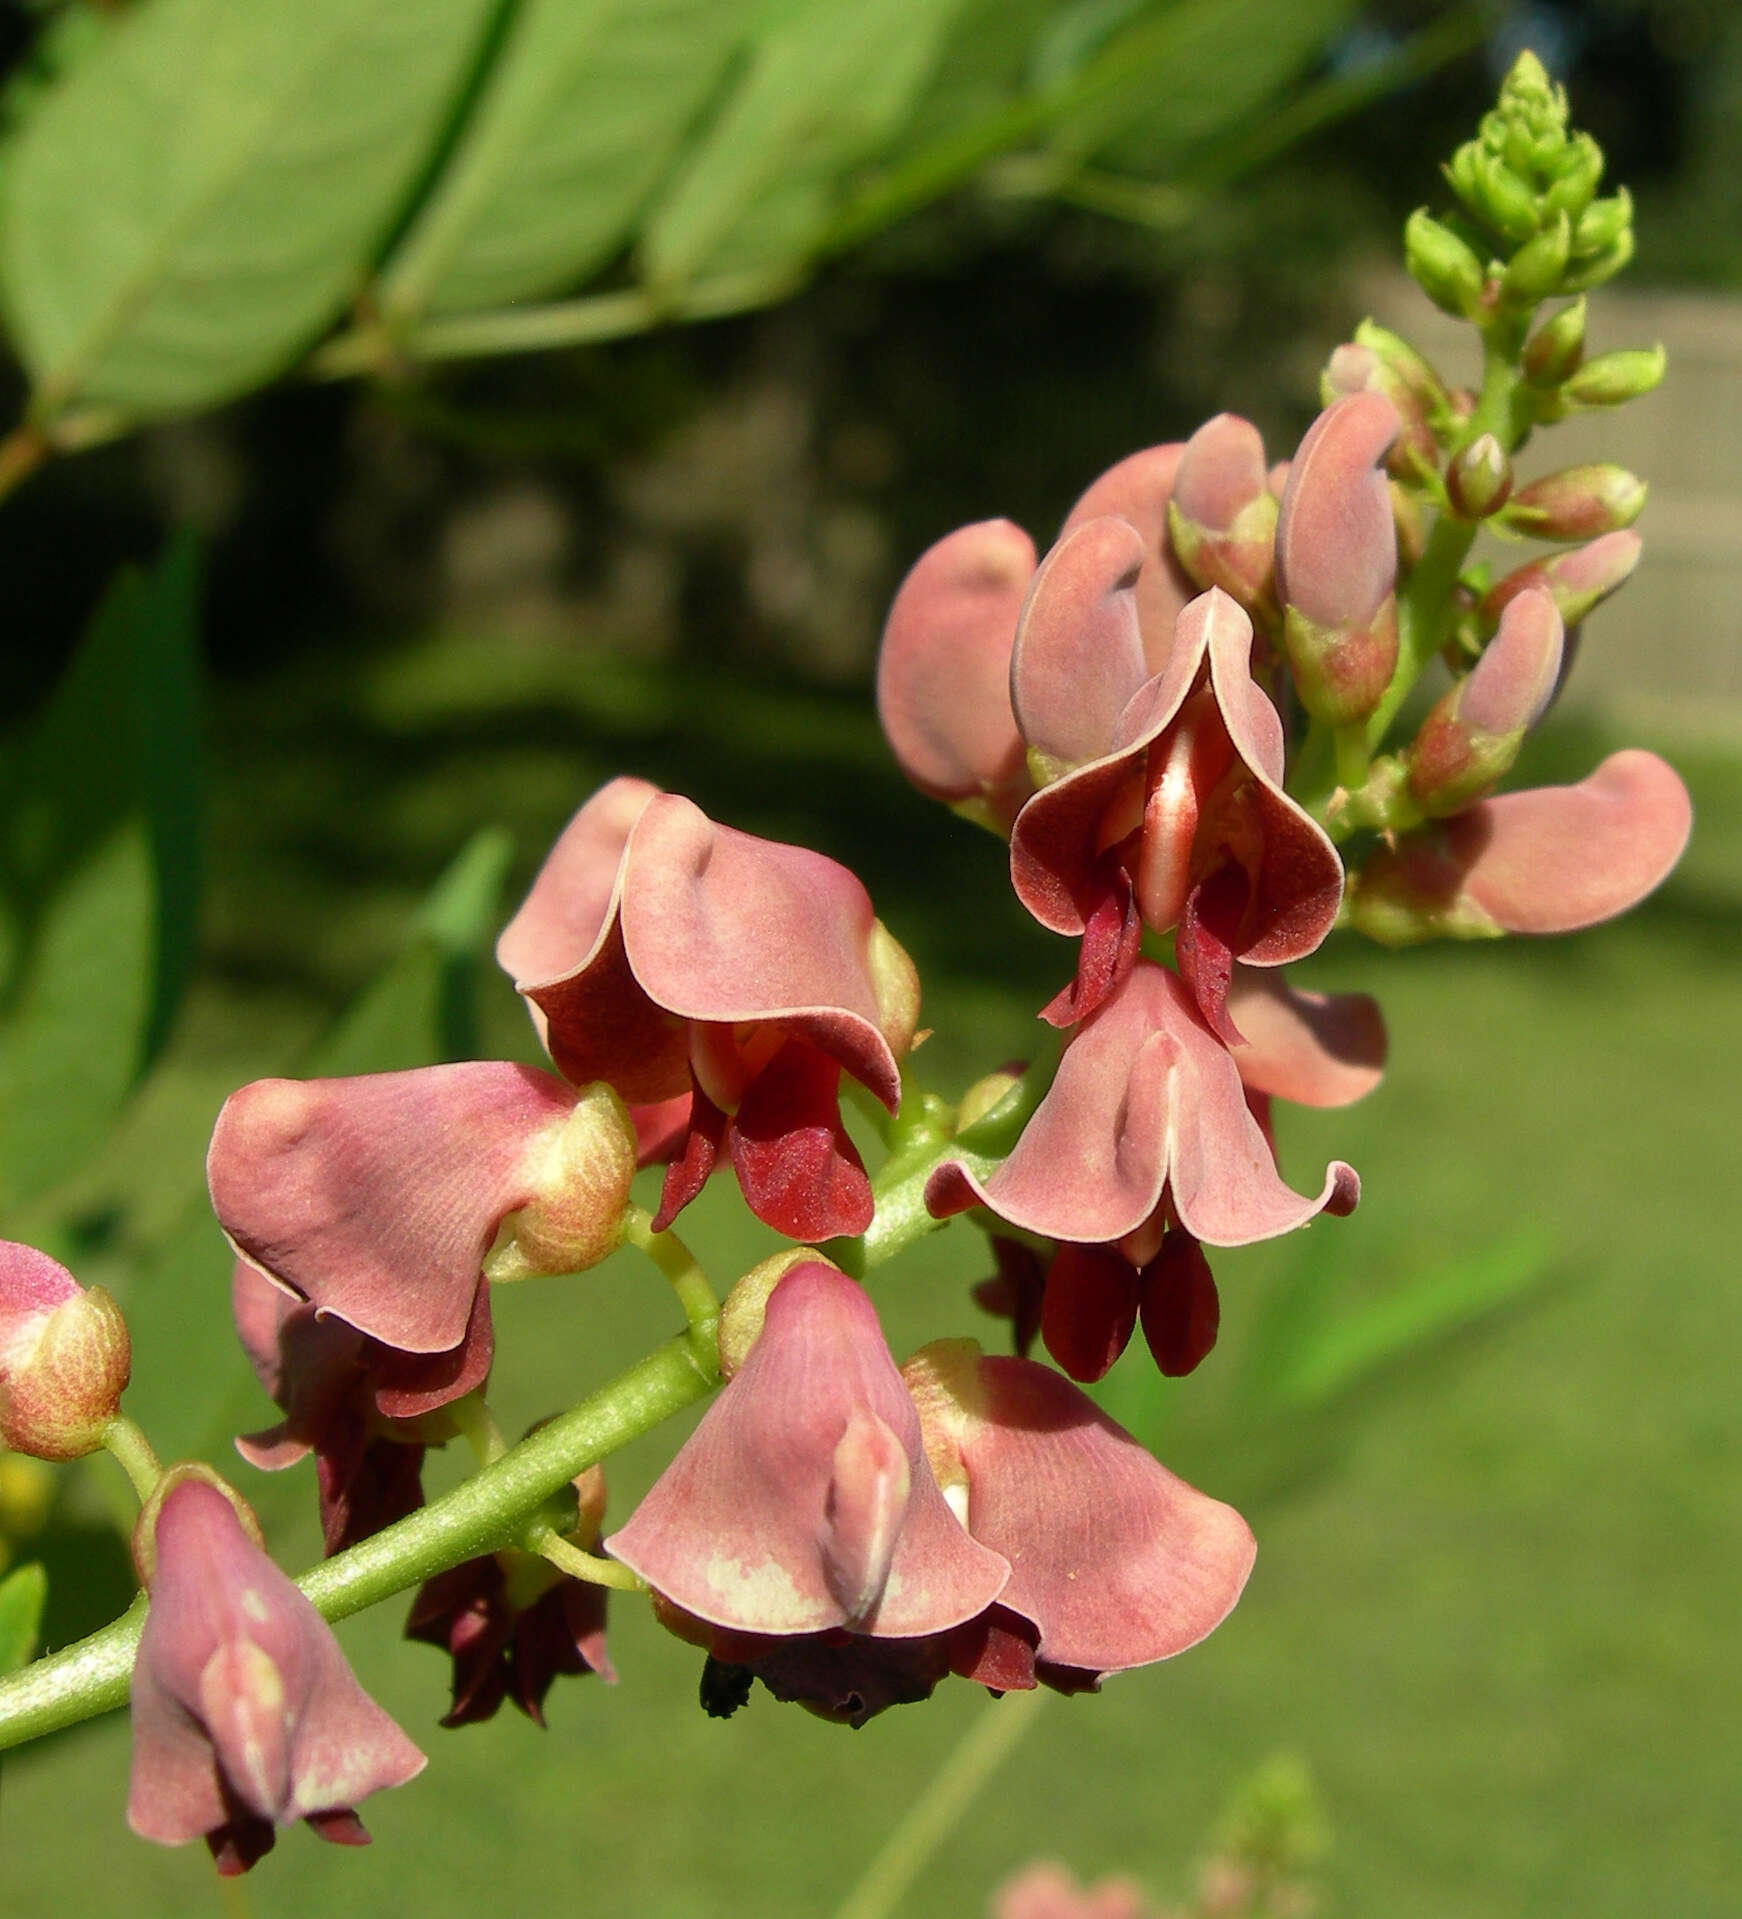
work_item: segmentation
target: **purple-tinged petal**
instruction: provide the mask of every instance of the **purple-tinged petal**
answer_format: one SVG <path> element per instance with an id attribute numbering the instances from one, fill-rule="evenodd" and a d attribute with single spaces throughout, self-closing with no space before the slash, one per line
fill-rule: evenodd
<path id="1" fill-rule="evenodd" d="M 496 960 L 517 986 L 557 978 L 580 968 L 592 953 L 613 914 L 622 857 L 635 822 L 660 789 L 645 781 L 620 776 L 599 790 L 570 819 L 547 856 L 527 896 L 498 939 Z"/>
<path id="2" fill-rule="evenodd" d="M 1098 477 L 1072 507 L 1059 533 L 1060 542 L 1089 520 L 1114 514 L 1137 528 L 1147 554 L 1136 588 L 1139 622 L 1148 674 L 1159 672 L 1166 666 L 1177 616 L 1194 593 L 1193 583 L 1171 548 L 1168 529 L 1168 507 L 1185 444 L 1164 443 L 1128 456 Z"/>
<path id="3" fill-rule="evenodd" d="M 1084 522 L 1054 545 L 1034 577 L 1017 629 L 1010 665 L 1010 698 L 1023 739 L 1054 776 L 1105 754 L 1120 713 L 1153 671 L 1146 662 L 1137 595 L 1139 577 L 1148 557 L 1141 533 L 1123 518 L 1107 517 Z"/>
<path id="4" fill-rule="evenodd" d="M 1295 990 L 1278 974 L 1239 968 L 1229 994 L 1228 1008 L 1245 1041 L 1232 1055 L 1246 1089 L 1312 1107 L 1341 1107 L 1364 1097 L 1381 1079 L 1386 1055 L 1386 1033 L 1378 1003 L 1368 995 L 1328 995 Z"/>
<path id="5" fill-rule="evenodd" d="M 1139 1275 L 1123 1254 L 1111 1247 L 1061 1244 L 1047 1272 L 1039 1329 L 1048 1354 L 1072 1378 L 1086 1383 L 1101 1379 L 1124 1351 L 1136 1324 L 1139 1304 Z"/>
<path id="6" fill-rule="evenodd" d="M 1202 1639 L 1229 1613 L 1244 1585 L 1256 1553 L 1252 1535 L 1238 1513 L 1176 1479 L 1073 1384 L 1044 1366 L 1018 1359 L 980 1356 L 969 1361 L 959 1342 L 945 1342 L 916 1354 L 903 1370 L 933 1448 L 955 1453 L 966 1472 L 969 1531 L 1009 1561 L 1013 1572 L 999 1603 L 1036 1623 L 1042 1661 L 1097 1675 L 1167 1659 Z"/>
<path id="7" fill-rule="evenodd" d="M 1010 1155 L 988 1178 L 961 1161 L 943 1160 L 926 1185 L 926 1207 L 939 1218 L 980 1203 L 1014 1225 L 1057 1240 L 1093 1244 L 1120 1240 L 1150 1219 L 1168 1186 L 1181 1222 L 1198 1238 L 1217 1246 L 1241 1245 L 1292 1230 L 1323 1210 L 1348 1211 L 1360 1186 L 1351 1168 L 1334 1161 L 1316 1200 L 1295 1193 L 1280 1180 L 1269 1145 L 1248 1107 L 1234 1059 L 1203 1023 L 1178 977 L 1141 960 L 1128 981 L 1068 1045 L 1053 1083 Z"/>
<path id="8" fill-rule="evenodd" d="M 505 1215 L 537 1199 L 541 1154 L 574 1109 L 575 1094 L 551 1075 L 516 1065 L 489 1062 L 456 1064 L 346 1079 L 254 1082 L 227 1100 L 216 1125 L 206 1167 L 214 1211 L 238 1252 L 278 1283 L 385 1344 L 418 1354 L 449 1351 L 464 1339 L 492 1238 Z"/>
<path id="9" fill-rule="evenodd" d="M 1666 877 L 1679 858 L 1691 828 L 1691 804 L 1679 776 L 1660 757 L 1629 748 L 1611 756 L 1577 785 L 1526 790 L 1486 800 L 1446 821 L 1432 822 L 1369 859 L 1355 891 L 1352 918 L 1356 927 L 1388 945 L 1437 936 L 1481 937 L 1507 933 L 1548 934 L 1575 931 L 1614 917 L 1638 903 Z"/>
<path id="10" fill-rule="evenodd" d="M 1633 531 L 1616 531 L 1602 536 L 1577 549 L 1530 561 L 1504 576 L 1489 589 L 1480 609 L 1486 619 L 1496 619 L 1513 598 L 1530 587 L 1542 587 L 1550 593 L 1568 629 L 1576 627 L 1596 605 L 1616 591 L 1632 576 L 1644 549 L 1641 537 Z"/>
<path id="11" fill-rule="evenodd" d="M 901 583 L 884 630 L 877 671 L 877 704 L 884 731 L 902 771 L 924 794 L 949 803 L 979 801 L 1004 831 L 1030 789 L 1024 750 L 1010 705 L 1009 664 L 1019 611 L 1037 562 L 1033 546 L 1025 532 L 1007 520 L 991 520 L 962 528 L 929 548 Z"/>
<path id="12" fill-rule="evenodd" d="M 681 1609 L 711 1625 L 751 1633 L 795 1636 L 842 1628 L 896 1639 L 941 1632 L 975 1615 L 997 1598 L 1009 1568 L 962 1533 L 930 1474 L 916 1414 L 885 1346 L 872 1304 L 858 1285 L 821 1261 L 790 1267 L 768 1297 L 762 1331 L 738 1369 L 626 1526 L 607 1542 L 610 1552 Z"/>
<path id="13" fill-rule="evenodd" d="M 871 956 L 876 921 L 865 888 L 845 867 L 819 853 L 760 839 L 714 823 L 689 801 L 666 794 L 650 803 L 638 821 L 627 856 L 621 914 L 625 950 L 635 977 L 653 1003 L 684 1019 L 722 1024 L 772 1023 L 819 1046 L 894 1110 L 900 1099 L 899 1070 L 883 1031 Z"/>
<path id="14" fill-rule="evenodd" d="M 248 1534 L 228 1497 L 196 1476 L 170 1484 L 154 1512 L 150 1601 L 132 1682 L 134 1742 L 128 1820 L 137 1835 L 169 1845 L 210 1834 L 222 1865 L 226 1833 L 238 1822 L 236 1865 L 248 1863 L 271 1843 L 249 1827 L 346 1813 L 371 1792 L 407 1781 L 424 1767 L 423 1756 L 357 1683 L 324 1620 Z"/>

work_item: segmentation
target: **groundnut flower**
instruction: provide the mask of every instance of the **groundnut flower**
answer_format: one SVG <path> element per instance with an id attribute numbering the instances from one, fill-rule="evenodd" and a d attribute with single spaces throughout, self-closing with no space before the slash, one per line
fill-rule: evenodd
<path id="1" fill-rule="evenodd" d="M 924 1189 L 927 1209 L 941 1218 L 979 1204 L 1024 1231 L 1079 1244 L 1115 1243 L 1162 1220 L 1175 1221 L 1196 1239 L 1211 1246 L 1237 1246 L 1288 1232 L 1322 1212 L 1347 1213 L 1359 1198 L 1359 1179 L 1348 1165 L 1334 1161 L 1316 1198 L 1297 1194 L 1281 1181 L 1268 1140 L 1250 1108 L 1235 1056 L 1205 1025 L 1179 978 L 1149 961 L 1139 961 L 1127 981 L 1066 1046 L 1056 1077 L 1009 1156 L 989 1172 L 966 1157 L 942 1161 Z"/>
<path id="2" fill-rule="evenodd" d="M 206 1167 L 214 1212 L 239 1254 L 278 1285 L 382 1344 L 413 1354 L 449 1353 L 465 1341 L 487 1265 L 495 1278 L 585 1270 L 618 1245 L 636 1161 L 636 1132 L 620 1101 L 604 1086 L 576 1090 L 551 1074 L 506 1062 L 470 1062 L 353 1078 L 254 1081 L 226 1101 L 214 1130 Z"/>
<path id="3" fill-rule="evenodd" d="M 894 1111 L 901 1097 L 897 1057 L 910 1044 L 918 1012 L 917 978 L 908 957 L 874 918 L 866 891 L 847 869 L 821 855 L 717 826 L 688 801 L 621 778 L 603 789 L 570 821 L 498 945 L 498 958 L 532 1008 L 555 1064 L 573 1083 L 607 1081 L 634 1107 L 689 1096 L 689 1127 L 675 1147 L 656 1224 L 665 1227 L 721 1160 L 730 1160 L 751 1210 L 777 1230 L 804 1241 L 862 1232 L 872 1217 L 869 1181 L 838 1116 L 838 1080 L 844 1069 Z"/>
<path id="4" fill-rule="evenodd" d="M 228 1496 L 194 1471 L 172 1481 L 142 1517 L 136 1549 L 149 1590 L 149 1605 L 132 1680 L 133 1756 L 127 1819 L 138 1836 L 171 1846 L 204 1836 L 223 1875 L 244 1871 L 274 1844 L 276 1826 L 301 1818 L 326 1840 L 353 1845 L 368 1840 L 353 1808 L 370 1793 L 405 1782 L 422 1770 L 425 1758 L 358 1684 L 324 1619 L 266 1555 Z"/>
<path id="5" fill-rule="evenodd" d="M 1234 964 L 1278 966 L 1316 949 L 1336 919 L 1343 881 L 1340 859 L 1325 832 L 1282 789 L 1284 746 L 1278 713 L 1251 677 L 1251 619 L 1217 588 L 1192 601 L 1177 618 L 1161 671 L 1152 666 L 1138 592 L 1147 555 L 1137 531 L 1120 517 L 1087 521 L 1052 550 L 1031 589 L 1012 659 L 1012 689 L 1023 734 L 1053 777 L 1019 814 L 1011 842 L 1012 884 L 1031 913 L 1052 931 L 1083 936 L 1076 984 L 1046 1011 L 1057 1025 L 1086 1019 L 1126 977 L 1142 925 L 1160 933 L 1176 927 L 1180 969 L 1206 1022 L 1228 1042 L 1239 1037 L 1225 1007 Z"/>
<path id="6" fill-rule="evenodd" d="M 838 1631 L 906 1639 L 941 1632 L 985 1611 L 1004 1585 L 1010 1568 L 963 1532 L 931 1477 L 916 1416 L 862 1287 L 821 1260 L 790 1266 L 767 1297 L 761 1333 L 696 1429 L 624 1527 L 607 1541 L 608 1550 L 681 1611 L 711 1626 L 748 1634 L 784 1637 Z"/>

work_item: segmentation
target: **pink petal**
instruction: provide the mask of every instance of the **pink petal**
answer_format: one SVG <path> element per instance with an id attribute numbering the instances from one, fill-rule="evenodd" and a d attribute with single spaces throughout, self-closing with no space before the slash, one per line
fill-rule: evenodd
<path id="1" fill-rule="evenodd" d="M 552 1075 L 515 1065 L 487 1061 L 344 1079 L 258 1081 L 231 1096 L 219 1116 L 206 1165 L 214 1210 L 237 1251 L 272 1279 L 384 1344 L 419 1353 L 441 1353 L 458 1346 L 467 1331 L 485 1257 L 502 1217 L 536 1197 L 537 1149 L 573 1110 L 574 1094 Z"/>
<path id="2" fill-rule="evenodd" d="M 1464 683 L 1457 709 L 1457 717 L 1465 726 L 1490 734 L 1508 734 L 1533 726 L 1546 709 L 1558 681 L 1564 640 L 1563 624 L 1549 592 L 1530 588 L 1511 600 L 1502 612 L 1498 630 Z"/>
<path id="3" fill-rule="evenodd" d="M 1386 1056 L 1386 1033 L 1378 1003 L 1367 995 L 1327 995 L 1296 990 L 1275 973 L 1238 968 L 1229 997 L 1229 1012 L 1247 1042 L 1233 1051 L 1234 1062 L 1247 1089 L 1313 1107 L 1339 1107 L 1364 1097 L 1380 1081 Z"/>
<path id="4" fill-rule="evenodd" d="M 1013 1358 L 979 1358 L 973 1400 L 952 1434 L 968 1475 L 970 1532 L 1011 1562 L 1012 1574 L 999 1602 L 1037 1623 L 1042 1661 L 1100 1674 L 1167 1659 L 1202 1639 L 1229 1613 L 1244 1585 L 1256 1554 L 1252 1534 L 1239 1514 L 1170 1474 L 1081 1391 L 1045 1366 Z"/>
<path id="5" fill-rule="evenodd" d="M 1365 626 L 1394 587 L 1397 561 L 1393 512 L 1386 477 L 1379 463 L 1401 428 L 1396 409 L 1381 394 L 1368 391 L 1337 399 L 1316 418 L 1294 455 L 1280 509 L 1276 535 L 1277 597 L 1323 628 L 1340 630 Z"/>
<path id="6" fill-rule="evenodd" d="M 1148 557 L 1141 534 L 1124 519 L 1109 517 L 1084 522 L 1053 546 L 1033 579 L 1016 634 L 1010 665 L 1010 692 L 1016 720 L 1029 747 L 1064 771 L 1105 754 L 1121 711 L 1150 675 L 1141 632 L 1137 586 Z"/>
<path id="7" fill-rule="evenodd" d="M 1146 557 L 1136 590 L 1139 624 L 1149 674 L 1163 670 L 1167 662 L 1176 618 L 1196 590 L 1172 550 L 1168 535 L 1168 505 L 1184 450 L 1184 443 L 1165 443 L 1128 456 L 1101 475 L 1076 502 L 1060 530 L 1060 542 L 1089 520 L 1113 514 L 1130 522 L 1142 539 Z"/>
<path id="8" fill-rule="evenodd" d="M 987 1178 L 962 1161 L 945 1160 L 930 1177 L 925 1194 L 927 1209 L 940 1218 L 980 1202 L 1012 1224 L 1060 1241 L 1103 1243 L 1124 1238 L 1150 1217 L 1168 1184 L 1181 1221 L 1194 1236 L 1218 1247 L 1245 1244 L 1292 1230 L 1326 1208 L 1348 1211 L 1360 1189 L 1352 1169 L 1334 1161 L 1316 1200 L 1297 1195 L 1280 1180 L 1270 1148 L 1248 1107 L 1234 1059 L 1205 1027 L 1178 977 L 1149 962 L 1140 962 L 1125 985 L 1067 1046 L 1057 1076 L 1009 1157 Z"/>
<path id="9" fill-rule="evenodd" d="M 678 1017 L 729 1025 L 768 1022 L 807 1039 L 836 1060 L 894 1110 L 900 1099 L 899 1070 L 879 1024 L 879 1006 L 869 958 L 875 916 L 864 887 L 846 868 L 816 852 L 763 840 L 714 823 L 689 801 L 666 794 L 648 804 L 635 830 L 627 857 L 621 912 L 624 944 L 635 978 L 653 1003 Z"/>
<path id="10" fill-rule="evenodd" d="M 769 1296 L 762 1330 L 748 1355 L 626 1526 L 607 1542 L 610 1552 L 684 1610 L 716 1626 L 752 1633 L 807 1634 L 841 1627 L 898 1639 L 939 1632 L 979 1613 L 997 1597 L 1009 1568 L 962 1533 L 931 1476 L 914 1408 L 890 1359 L 871 1303 L 857 1284 L 822 1262 L 806 1261 L 788 1269 Z"/>
<path id="11" fill-rule="evenodd" d="M 897 593 L 884 631 L 877 670 L 877 701 L 884 732 L 904 773 L 924 794 L 948 802 L 984 798 L 1006 825 L 1029 789 L 1024 750 L 1010 706 L 1009 665 L 1019 611 L 1037 562 L 1028 535 L 1008 520 L 991 520 L 959 529 L 930 548 L 910 571 Z"/>

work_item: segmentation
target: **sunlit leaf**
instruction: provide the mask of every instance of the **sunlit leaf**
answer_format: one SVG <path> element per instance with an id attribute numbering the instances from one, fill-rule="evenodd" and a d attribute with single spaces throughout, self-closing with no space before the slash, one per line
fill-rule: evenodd
<path id="1" fill-rule="evenodd" d="M 0 1196 L 15 1202 L 63 1178 L 101 1140 L 135 1082 L 166 1038 L 193 964 L 199 892 L 198 554 L 183 540 L 150 573 L 125 572 L 107 594 L 75 659 L 37 722 L 0 760 Z"/>
<path id="2" fill-rule="evenodd" d="M 675 183 L 653 215 L 643 243 L 644 268 L 655 285 L 682 282 L 700 271 L 776 266 L 801 259 L 833 210 L 842 173 L 880 150 L 898 131 L 931 74 L 961 0 L 859 0 L 849 8 L 830 0 L 803 0 L 777 12 L 712 130 L 685 159 Z"/>
<path id="3" fill-rule="evenodd" d="M 748 0 L 522 0 L 459 142 L 411 229 L 378 282 L 380 303 L 389 317 L 473 308 L 545 295 L 576 284 L 624 243 L 744 36 L 753 10 Z"/>
<path id="4" fill-rule="evenodd" d="M 270 377 L 327 325 L 357 291 L 437 141 L 497 0 L 219 0 L 158 0 L 139 5 L 36 109 L 7 165 L 0 221 L 0 282 L 17 344 L 45 412 L 77 400 L 154 413 L 209 404 Z"/>
<path id="5" fill-rule="evenodd" d="M 47 1575 L 41 1563 L 29 1563 L 17 1568 L 0 1581 L 0 1675 L 17 1671 L 35 1656 L 47 1593 Z"/>

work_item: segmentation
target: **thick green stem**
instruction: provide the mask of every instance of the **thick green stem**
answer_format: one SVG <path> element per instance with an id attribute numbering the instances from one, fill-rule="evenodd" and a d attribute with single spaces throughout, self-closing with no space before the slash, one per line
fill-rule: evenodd
<path id="1" fill-rule="evenodd" d="M 305 1573 L 297 1583 L 325 1617 L 334 1621 L 397 1594 L 458 1563 L 513 1543 L 526 1515 L 588 1467 L 707 1394 L 717 1381 L 717 1365 L 704 1363 L 703 1342 L 684 1336 L 667 1342 L 584 1402 L 547 1423 L 451 1493 Z M 119 1620 L 85 1640 L 0 1681 L 0 1750 L 122 1705 L 145 1612 L 141 1599 Z"/>

